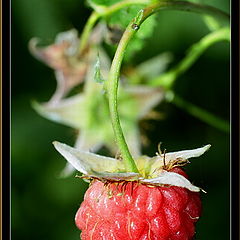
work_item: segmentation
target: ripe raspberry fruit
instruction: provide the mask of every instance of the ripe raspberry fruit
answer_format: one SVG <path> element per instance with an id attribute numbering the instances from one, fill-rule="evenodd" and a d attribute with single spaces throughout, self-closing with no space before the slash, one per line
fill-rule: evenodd
<path id="1" fill-rule="evenodd" d="M 188 240 L 192 239 L 195 233 L 195 223 L 199 218 L 201 210 L 201 203 L 199 193 L 190 191 L 186 188 L 174 186 L 153 186 L 139 183 L 138 181 L 108 181 L 105 185 L 102 181 L 94 180 L 85 195 L 84 200 L 76 214 L 75 221 L 78 228 L 82 230 L 81 237 L 82 240 L 121 240 L 125 239 L 138 240 Z M 186 174 L 180 167 L 176 167 L 169 170 L 187 178 Z"/>
<path id="2" fill-rule="evenodd" d="M 199 194 L 200 188 L 191 184 L 186 173 L 180 167 L 190 162 L 187 159 L 200 156 L 210 148 L 210 145 L 195 149 L 172 152 L 162 154 L 160 150 L 155 157 L 141 156 L 134 160 L 137 166 L 138 172 L 132 172 L 126 171 L 125 166 L 120 159 L 107 157 L 80 150 L 58 142 L 54 142 L 54 146 L 67 160 L 73 167 L 83 174 L 82 178 L 93 180 L 85 195 L 84 200 L 79 209 L 76 215 L 75 220 L 77 227 L 82 230 L 81 237 L 82 240 L 162 240 L 191 240 L 195 232 L 195 223 L 198 219 L 201 211 L 201 203 Z"/>

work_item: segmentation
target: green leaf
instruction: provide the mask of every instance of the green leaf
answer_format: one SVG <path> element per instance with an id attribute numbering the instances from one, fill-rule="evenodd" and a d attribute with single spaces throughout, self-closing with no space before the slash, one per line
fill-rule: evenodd
<path id="1" fill-rule="evenodd" d="M 121 2 L 121 0 L 87 0 L 87 1 L 90 6 L 93 5 L 99 5 L 110 6 L 118 2 Z"/>
<path id="2" fill-rule="evenodd" d="M 112 15 L 109 18 L 108 16 L 107 22 L 112 25 L 117 25 L 123 28 L 124 29 L 126 28 L 128 24 L 132 21 L 132 19 L 136 17 L 139 11 L 143 8 L 144 8 L 144 5 L 133 5 L 135 6 L 130 6 L 122 9 L 116 12 Z"/>
<path id="3" fill-rule="evenodd" d="M 125 61 L 129 61 L 134 55 L 137 52 L 141 50 L 144 46 L 146 39 L 150 37 L 153 33 L 156 25 L 156 15 L 155 17 L 154 15 L 150 17 L 143 23 L 138 31 L 134 37 L 131 41 L 128 46 L 124 57 Z M 130 7 L 121 10 L 116 13 L 112 16 L 106 20 L 109 25 L 110 23 L 110 26 L 114 26 L 124 31 L 127 26 L 138 13 L 142 8 L 143 6 L 142 7 L 138 5 L 139 6 Z M 116 50 L 114 45 L 114 51 Z"/>
<path id="4" fill-rule="evenodd" d="M 129 23 L 134 19 L 137 21 L 142 18 L 142 14 L 141 10 L 146 6 L 143 4 L 137 4 L 135 5 L 129 6 L 121 9 L 115 12 L 111 15 L 108 15 L 104 18 L 106 22 L 110 29 L 119 29 L 120 32 L 125 30 Z M 144 45 L 144 40 L 152 35 L 155 26 L 156 18 L 155 16 L 151 16 L 141 27 L 135 37 L 131 42 L 128 47 L 127 52 L 126 50 L 125 60 L 129 60 L 133 56 L 136 51 L 140 51 Z M 91 7 L 96 11 L 100 12 L 107 7 L 120 2 L 119 0 L 89 0 L 88 2 Z M 113 35 L 115 33 L 110 33 L 114 40 L 115 38 Z M 114 50 L 115 52 L 115 46 L 111 46 Z M 119 39 L 119 36 L 116 35 L 116 39 Z M 107 42 L 111 45 L 115 43 Z"/>

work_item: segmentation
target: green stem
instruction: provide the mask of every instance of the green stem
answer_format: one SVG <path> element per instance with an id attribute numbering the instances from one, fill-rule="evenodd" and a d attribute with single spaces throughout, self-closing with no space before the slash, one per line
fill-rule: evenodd
<path id="1" fill-rule="evenodd" d="M 212 16 L 221 22 L 223 21 L 229 23 L 230 17 L 229 19 L 229 15 L 222 11 L 213 7 L 206 5 L 199 4 L 183 1 L 166 1 L 162 2 L 160 1 L 146 8 L 141 12 L 143 13 L 139 13 L 139 18 L 135 20 L 137 21 L 136 24 L 142 24 L 144 20 L 150 16 L 151 15 L 159 11 L 164 9 L 169 10 L 178 10 L 182 11 L 193 12 Z"/>
<path id="2" fill-rule="evenodd" d="M 152 0 L 124 0 L 126 1 L 119 2 L 115 4 L 108 7 L 100 7 L 95 9 L 97 10 L 93 12 L 90 16 L 84 28 L 81 36 L 81 40 L 79 48 L 79 52 L 81 53 L 87 45 L 90 35 L 91 32 L 97 21 L 102 17 L 106 17 L 121 9 L 131 5 L 137 5 L 142 4 L 146 5 L 152 2 L 150 1 Z"/>
<path id="3" fill-rule="evenodd" d="M 230 39 L 230 29 L 228 28 L 224 28 L 217 30 L 205 36 L 197 43 L 192 46 L 189 50 L 187 54 L 182 61 L 179 62 L 177 66 L 173 67 L 172 69 L 158 77 L 154 79 L 149 82 L 149 85 L 154 86 L 162 86 L 166 89 L 171 89 L 177 77 L 185 72 L 193 65 L 206 49 L 215 43 L 221 41 L 225 41 L 223 40 L 229 41 Z"/>
<path id="4" fill-rule="evenodd" d="M 109 100 L 109 107 L 111 118 L 112 124 L 116 139 L 118 145 L 125 165 L 126 171 L 134 172 L 138 172 L 138 170 L 134 161 L 130 153 L 123 134 L 120 123 L 118 114 L 117 105 L 117 101 L 118 81 L 120 73 L 120 69 L 125 50 L 127 46 L 128 43 L 134 34 L 134 30 L 133 32 L 130 24 L 125 31 L 121 39 L 117 49 L 112 63 L 108 81 L 107 82 L 108 86 L 107 87 L 108 96 Z"/>
<path id="5" fill-rule="evenodd" d="M 90 34 L 92 30 L 92 29 L 98 20 L 100 16 L 97 12 L 93 12 L 90 16 L 85 26 L 81 36 L 81 39 L 79 47 L 79 52 L 82 53 L 82 52 L 85 48 L 89 39 Z"/>
<path id="6" fill-rule="evenodd" d="M 117 49 L 112 63 L 106 88 L 108 93 L 109 103 L 109 107 L 114 134 L 127 171 L 137 172 L 138 171 L 135 163 L 130 153 L 124 137 L 119 118 L 118 114 L 117 103 L 118 82 L 119 80 L 120 70 L 125 51 L 129 42 L 140 27 L 140 26 L 148 17 L 162 9 L 177 10 L 190 11 L 204 14 L 208 15 L 212 15 L 220 19 L 228 19 L 228 16 L 224 13 L 212 7 L 180 1 L 172 1 L 170 2 L 158 2 L 155 4 L 149 6 L 142 10 L 140 10 L 138 14 L 127 27 L 121 39 Z"/>
<path id="7" fill-rule="evenodd" d="M 226 121 L 203 109 L 187 101 L 176 95 L 174 95 L 171 91 L 170 94 L 172 96 L 169 100 L 169 102 L 171 102 L 182 109 L 186 111 L 193 116 L 214 127 L 218 129 L 227 133 L 229 133 L 230 129 L 230 127 L 229 122 Z"/>

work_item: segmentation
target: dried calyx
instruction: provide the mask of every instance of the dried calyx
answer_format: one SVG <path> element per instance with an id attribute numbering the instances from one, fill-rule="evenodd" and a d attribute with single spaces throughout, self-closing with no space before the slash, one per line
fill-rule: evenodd
<path id="1" fill-rule="evenodd" d="M 136 181 L 143 184 L 157 186 L 168 185 L 182 187 L 194 192 L 197 192 L 201 190 L 199 187 L 195 186 L 185 177 L 175 172 L 169 172 L 172 168 L 186 164 L 189 158 L 197 157 L 201 155 L 210 148 L 210 145 L 195 149 L 161 154 L 160 152 L 157 156 L 152 157 L 144 156 L 134 159 L 139 172 L 126 172 L 123 161 L 122 160 L 103 156 L 73 148 L 65 144 L 55 141 L 53 144 L 60 153 L 74 168 L 83 174 L 83 178 L 90 179 L 96 179 L 104 182 L 111 181 L 109 182 Z"/>

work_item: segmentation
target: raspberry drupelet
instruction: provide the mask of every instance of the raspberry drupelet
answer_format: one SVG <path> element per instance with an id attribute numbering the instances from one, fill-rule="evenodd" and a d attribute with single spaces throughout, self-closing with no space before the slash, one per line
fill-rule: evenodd
<path id="1" fill-rule="evenodd" d="M 186 188 L 174 186 L 155 186 L 139 183 L 138 181 L 104 182 L 97 180 L 93 180 L 85 195 L 84 200 L 76 214 L 75 221 L 78 228 L 82 230 L 81 237 L 82 240 L 129 240 L 188 240 L 192 239 L 195 233 L 195 224 L 200 215 L 201 209 L 201 203 L 199 193 L 190 191 Z M 186 174 L 180 167 L 174 167 L 169 172 L 175 172 L 187 178 Z"/>

